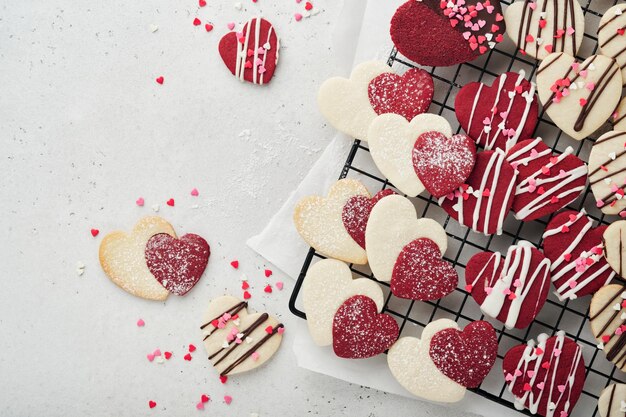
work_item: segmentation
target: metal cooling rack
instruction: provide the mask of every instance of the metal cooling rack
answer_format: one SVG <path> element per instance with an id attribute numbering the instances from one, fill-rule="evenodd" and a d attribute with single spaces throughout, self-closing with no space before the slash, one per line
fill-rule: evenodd
<path id="1" fill-rule="evenodd" d="M 420 336 L 422 330 L 429 322 L 441 318 L 454 319 L 462 328 L 472 321 L 484 319 L 492 323 L 498 335 L 499 349 L 497 361 L 489 375 L 478 388 L 470 390 L 480 395 L 514 410 L 513 397 L 508 391 L 501 371 L 504 354 L 513 346 L 523 343 L 543 332 L 553 335 L 559 330 L 563 330 L 582 347 L 586 366 L 586 382 L 581 396 L 570 417 L 598 417 L 597 400 L 602 389 L 613 382 L 626 382 L 625 375 L 606 359 L 590 331 L 588 320 L 590 296 L 570 301 L 561 302 L 551 293 L 543 309 L 528 328 L 507 330 L 502 323 L 484 316 L 461 282 L 460 287 L 442 300 L 421 302 L 397 298 L 389 291 L 389 283 L 376 281 L 368 266 L 349 265 L 355 275 L 371 279 L 380 284 L 385 294 L 384 312 L 394 317 L 400 324 L 400 336 Z M 449 246 L 444 258 L 455 266 L 460 276 L 464 275 L 465 264 L 473 254 L 483 251 L 496 251 L 506 253 L 507 248 L 520 240 L 528 240 L 540 248 L 542 235 L 550 217 L 528 222 L 520 222 L 509 213 L 501 236 L 486 236 L 474 232 L 449 217 L 432 197 L 419 196 L 412 198 L 419 216 L 432 218 L 441 222 L 449 238 Z M 454 67 L 426 68 L 432 76 L 435 84 L 435 95 L 429 111 L 443 116 L 460 132 L 453 106 L 455 95 L 463 85 L 473 81 L 481 81 L 489 84 L 503 72 L 524 70 L 528 79 L 533 78 L 539 63 L 535 59 L 522 55 L 510 40 L 506 40 L 475 61 Z M 374 168 L 366 143 L 355 140 L 339 178 L 358 177 L 373 192 L 394 186 Z M 564 134 L 542 112 L 533 137 L 539 136 L 557 153 L 561 153 L 570 145 L 577 155 L 586 162 L 595 139 L 602 131 L 592 138 L 576 141 Z M 597 51 L 596 31 L 602 13 L 618 1 L 589 0 L 583 7 L 586 31 L 578 56 L 581 60 Z M 607 224 L 616 219 L 613 215 L 606 217 L 597 207 L 588 185 L 579 198 L 567 207 L 576 210 L 585 209 L 589 216 L 599 224 Z M 300 307 L 300 290 L 307 271 L 313 260 L 325 258 L 311 248 L 306 257 L 289 302 L 290 312 L 306 320 L 306 316 Z M 387 63 L 401 73 L 416 66 L 393 48 Z M 512 0 L 502 0 L 502 4 L 505 8 Z M 532 415 L 527 409 L 519 414 Z"/>

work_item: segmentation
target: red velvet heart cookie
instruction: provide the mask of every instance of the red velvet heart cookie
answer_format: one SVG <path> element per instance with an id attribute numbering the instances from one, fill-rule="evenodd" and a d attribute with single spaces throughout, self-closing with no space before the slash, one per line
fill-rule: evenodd
<path id="1" fill-rule="evenodd" d="M 154 276 L 168 291 L 177 295 L 185 295 L 198 282 L 206 267 L 210 254 L 210 248 L 206 240 L 196 234 L 187 234 L 178 239 L 167 234 L 162 233 L 152 236 L 148 241 L 145 248 L 145 256 L 148 268 Z"/>
<path id="2" fill-rule="evenodd" d="M 400 298 L 419 300 L 436 300 L 442 298 L 454 290 L 458 283 L 458 274 L 451 264 L 443 260 L 441 252 L 436 243 L 427 238 L 418 238 L 406 245 L 402 250 L 395 263 L 392 275 L 390 287 L 393 294 Z"/>
<path id="3" fill-rule="evenodd" d="M 279 40 L 272 24 L 268 21 L 260 17 L 256 17 L 249 20 L 244 26 L 242 32 L 230 32 L 220 39 L 219 52 L 224 62 L 233 75 L 241 81 L 247 81 L 259 85 L 269 83 L 274 74 L 278 60 Z"/>
<path id="4" fill-rule="evenodd" d="M 452 328 L 445 329 L 438 332 L 431 338 L 429 354 L 436 367 L 445 375 L 459 384 L 469 388 L 475 388 L 479 386 L 490 371 L 494 364 L 497 356 L 498 344 L 495 330 L 487 321 L 474 321 L 467 325 L 463 331 Z"/>
<path id="5" fill-rule="evenodd" d="M 422 134 L 416 139 L 412 155 L 414 169 L 418 177 L 426 189 L 435 197 L 442 197 L 452 192 L 465 182 L 471 173 L 476 157 L 476 149 L 474 144 L 468 136 L 459 134 L 448 137 L 443 133 L 435 131 L 431 131 Z"/>
<path id="6" fill-rule="evenodd" d="M 501 235 L 504 220 L 511 207 L 513 202 L 516 173 L 512 166 L 506 161 L 504 152 L 498 149 L 494 151 L 486 151 L 478 153 L 476 159 L 473 170 L 465 184 L 458 189 L 439 200 L 441 207 L 452 217 L 473 230 L 488 235 L 496 233 Z"/>
<path id="7" fill-rule="evenodd" d="M 472 139 L 486 150 L 497 149 L 508 150 L 520 139 L 531 137 L 534 131 L 538 118 L 538 99 L 535 93 L 535 85 L 525 79 L 525 73 L 521 70 L 520 73 L 507 72 L 496 78 L 490 87 L 480 82 L 473 82 L 465 85 L 458 93 L 455 99 L 455 114 L 461 126 Z"/>
<path id="8" fill-rule="evenodd" d="M 573 154 L 573 150 L 570 146 L 562 153 L 558 155 L 553 155 L 551 149 L 542 142 L 541 138 L 525 140 L 512 147 L 507 154 L 507 160 L 518 172 L 516 189 L 512 209 L 516 214 L 516 218 L 523 221 L 531 221 L 552 213 L 566 206 L 577 198 L 584 189 L 587 178 L 587 167 L 585 163 Z"/>
<path id="9" fill-rule="evenodd" d="M 480 306 L 483 313 L 504 323 L 507 328 L 526 328 L 540 311 L 546 301 L 550 285 L 550 261 L 537 249 L 530 242 L 521 241 L 516 245 L 509 247 L 506 258 L 502 258 L 499 252 L 481 252 L 474 255 L 467 264 L 465 269 L 466 289 Z"/>
<path id="10" fill-rule="evenodd" d="M 473 0 L 425 0 L 419 1 L 409 0 L 397 9 L 392 19 L 390 32 L 393 42 L 400 53 L 417 63 L 426 66 L 448 66 L 470 61 L 492 49 L 503 40 L 505 25 L 499 0 L 487 0 L 483 1 Z"/>
<path id="11" fill-rule="evenodd" d="M 399 333 L 399 326 L 392 317 L 386 314 L 379 314 L 375 302 L 367 296 L 355 295 L 344 302 L 335 314 L 333 321 L 333 348 L 336 355 L 343 358 L 368 358 L 384 352 L 397 340 Z"/>
<path id="12" fill-rule="evenodd" d="M 434 87 L 432 78 L 430 74 L 422 69 L 413 68 L 400 75 L 390 72 L 383 73 L 374 78 L 369 84 L 368 89 L 369 100 L 374 110 L 378 115 L 382 114 L 391 113 L 399 114 L 405 118 L 410 122 L 418 114 L 425 113 L 428 109 L 431 103 L 434 91 Z"/>
<path id="13" fill-rule="evenodd" d="M 342 213 L 342 221 L 345 228 L 348 233 L 361 247 L 365 249 L 365 232 L 370 213 L 376 203 L 381 199 L 389 195 L 396 194 L 392 189 L 386 189 L 378 192 L 371 198 L 361 195 L 354 196 L 349 199 L 343 208 Z"/>
<path id="14" fill-rule="evenodd" d="M 573 299 L 594 293 L 612 279 L 615 273 L 604 258 L 602 236 L 608 226 L 600 226 L 593 228 L 591 219 L 587 216 L 584 210 L 580 212 L 570 210 L 557 214 L 548 224 L 543 236 L 543 250 L 547 258 L 551 260 L 551 273 L 556 295 L 562 300 L 567 299 Z"/>
<path id="15" fill-rule="evenodd" d="M 503 372 L 509 390 L 515 398 L 516 408 L 522 409 L 526 408 L 533 414 L 549 417 L 571 416 L 574 407 L 580 396 L 585 380 L 585 366 L 581 348 L 575 341 L 565 336 L 563 331 L 559 331 L 555 336 L 549 337 L 545 334 L 540 334 L 537 338 L 537 343 L 533 340 L 529 340 L 527 344 L 515 346 L 507 352 L 503 360 Z"/>

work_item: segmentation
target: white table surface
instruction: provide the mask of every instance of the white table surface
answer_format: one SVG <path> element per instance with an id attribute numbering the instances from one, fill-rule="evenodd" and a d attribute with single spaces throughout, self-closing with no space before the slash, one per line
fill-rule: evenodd
<path id="1" fill-rule="evenodd" d="M 292 14 L 304 7 L 294 1 L 246 0 L 239 12 L 232 1 L 207 0 L 208 6 L 199 10 L 194 1 L 4 1 L 0 1 L 0 244 L 3 276 L 0 297 L 0 416 L 186 416 L 193 415 L 232 416 L 321 415 L 380 416 L 460 416 L 459 412 L 349 384 L 296 367 L 289 326 L 299 320 L 289 313 L 287 303 L 294 281 L 277 271 L 268 281 L 263 275 L 264 261 L 245 246 L 245 240 L 259 231 L 304 176 L 334 133 L 318 113 L 314 99 L 319 82 L 337 72 L 332 33 L 343 2 L 312 1 L 323 12 L 296 24 Z M 160 204 L 159 214 L 169 220 L 180 234 L 193 231 L 207 238 L 213 251 L 206 273 L 195 289 L 184 298 L 172 296 L 164 303 L 144 301 L 126 294 L 106 279 L 98 264 L 97 249 L 103 235 L 115 229 L 130 229 L 139 217 L 153 213 L 151 205 Z M 283 345 L 270 364 L 221 384 L 205 356 L 198 327 L 208 299 L 227 293 L 240 296 L 240 275 L 246 272 L 253 287 L 252 308 L 276 314 L 287 326 Z M 229 21 L 242 22 L 261 11 L 276 26 L 282 45 L 279 67 L 272 83 L 266 88 L 239 83 L 224 67 L 216 47 Z M 174 352 L 174 358 L 162 365 L 148 362 L 145 355 L 156 348 Z M 191 24 L 195 15 L 216 25 L 212 33 Z M 281 280 L 285 290 L 265 295 L 263 285 Z M 194 409 L 203 392 L 213 398 L 204 411 Z M 182 359 L 190 342 L 199 347 L 190 363 Z M 76 262 L 87 265 L 83 277 L 76 274 Z M 222 403 L 225 393 L 234 397 L 230 407 Z M 235 272 L 228 263 L 238 258 L 240 269 Z M 140 195 L 147 202 L 143 208 L 134 205 Z M 161 74 L 166 79 L 162 87 L 153 81 Z M 97 239 L 89 235 L 91 227 L 101 231 Z M 143 318 L 147 326 L 138 329 L 136 319 Z M 146 404 L 151 399 L 159 404 L 151 411 Z M 149 28 L 152 23 L 160 28 L 153 34 Z M 201 196 L 189 196 L 195 186 Z M 175 208 L 164 204 L 172 196 Z"/>

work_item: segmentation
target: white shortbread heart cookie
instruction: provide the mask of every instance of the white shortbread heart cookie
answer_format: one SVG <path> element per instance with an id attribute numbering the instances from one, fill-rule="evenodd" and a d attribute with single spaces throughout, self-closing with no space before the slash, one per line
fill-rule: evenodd
<path id="1" fill-rule="evenodd" d="M 367 224 L 365 236 L 368 260 L 372 272 L 377 280 L 387 282 L 391 281 L 392 274 L 395 263 L 403 248 L 409 243 L 418 238 L 429 238 L 437 244 L 443 255 L 447 248 L 447 236 L 442 226 L 432 219 L 424 218 L 417 219 L 415 208 L 412 202 L 406 198 L 398 195 L 390 195 L 380 200 L 372 210 Z"/>
<path id="2" fill-rule="evenodd" d="M 619 103 L 617 108 L 613 114 L 611 121 L 613 125 L 614 130 L 626 131 L 626 98 L 623 98 Z M 624 79 L 623 82 L 626 82 Z"/>
<path id="3" fill-rule="evenodd" d="M 334 128 L 354 138 L 367 141 L 367 134 L 370 123 L 377 115 L 369 101 L 368 89 L 370 81 L 382 73 L 393 72 L 391 68 L 383 62 L 375 61 L 369 61 L 360 64 L 353 69 L 349 79 L 341 77 L 333 77 L 325 81 L 320 87 L 318 94 L 318 105 L 321 112 Z"/>
<path id="4" fill-rule="evenodd" d="M 593 146 L 589 156 L 588 174 L 590 186 L 596 200 L 596 204 L 605 214 L 617 214 L 626 208 L 626 198 L 624 198 L 624 186 L 626 179 L 626 132 L 618 131 L 611 131 L 604 134 L 597 139 Z"/>
<path id="5" fill-rule="evenodd" d="M 626 334 L 623 330 L 623 326 L 626 326 L 626 286 L 618 284 L 610 284 L 604 286 L 593 295 L 590 305 L 589 314 L 592 333 L 606 354 L 606 358 L 615 364 L 617 368 L 626 371 L 626 345 L 624 341 Z"/>
<path id="6" fill-rule="evenodd" d="M 614 59 L 599 55 L 592 55 L 580 64 L 570 55 L 563 53 L 555 53 L 547 56 L 538 68 L 536 77 L 538 94 L 546 112 L 557 126 L 572 138 L 580 140 L 592 134 L 611 117 L 620 99 L 622 82 L 620 70 Z M 561 84 L 564 79 L 568 80 L 569 86 Z"/>
<path id="7" fill-rule="evenodd" d="M 598 400 L 598 410 L 601 417 L 626 417 L 626 384 L 613 383 L 603 390 Z"/>
<path id="8" fill-rule="evenodd" d="M 203 317 L 203 323 L 201 327 L 204 336 L 203 340 L 209 359 L 221 375 L 231 375 L 248 371 L 260 366 L 272 357 L 280 345 L 282 338 L 282 331 L 283 325 L 266 313 L 248 313 L 247 308 L 248 303 L 231 296 L 222 296 L 212 300 Z"/>
<path id="9" fill-rule="evenodd" d="M 342 211 L 347 202 L 351 197 L 359 195 L 370 197 L 368 190 L 356 179 L 341 179 L 330 188 L 327 197 L 309 196 L 302 198 L 296 205 L 294 212 L 294 221 L 296 229 L 305 241 L 323 255 L 345 261 L 349 263 L 362 264 L 368 263 L 365 250 L 350 236 L 344 225 L 342 218 Z"/>
<path id="10" fill-rule="evenodd" d="M 102 267 L 107 276 L 117 285 L 132 295 L 147 299 L 161 301 L 166 299 L 169 293 L 157 280 L 148 269 L 145 257 L 145 248 L 149 239 L 156 234 L 165 233 L 176 237 L 175 231 L 169 223 L 157 216 L 142 218 L 134 227 L 130 235 L 122 231 L 115 231 L 106 235 L 101 242 L 99 250 L 99 259 Z"/>
<path id="11" fill-rule="evenodd" d="M 605 230 L 602 237 L 604 249 L 603 253 L 609 265 L 620 277 L 624 277 L 626 274 L 626 220 L 612 222 Z"/>
<path id="12" fill-rule="evenodd" d="M 585 20 L 583 12 L 578 0 L 543 0 L 525 1 L 517 1 L 507 7 L 504 12 L 507 33 L 513 42 L 528 55 L 540 60 L 554 52 L 563 52 L 575 56 L 582 42 L 585 31 Z"/>
<path id="13" fill-rule="evenodd" d="M 373 300 L 378 308 L 378 312 L 382 311 L 384 303 L 384 295 L 378 283 L 366 278 L 353 279 L 352 273 L 347 265 L 340 261 L 332 259 L 325 259 L 318 262 L 309 268 L 303 282 L 302 290 L 304 311 L 307 315 L 307 322 L 310 334 L 316 344 L 320 346 L 332 345 L 332 333 L 333 321 L 335 314 L 341 305 L 349 298 L 356 295 L 364 295 Z"/>
<path id="14" fill-rule="evenodd" d="M 380 171 L 398 190 L 411 197 L 415 197 L 425 189 L 415 171 L 412 158 L 413 148 L 418 137 L 423 133 L 430 131 L 437 131 L 448 137 L 452 135 L 452 130 L 446 119 L 437 115 L 425 113 L 416 116 L 409 122 L 402 116 L 392 113 L 377 116 L 372 122 L 368 131 L 368 146 L 373 160 Z"/>
<path id="15" fill-rule="evenodd" d="M 622 78 L 622 82 L 626 82 L 626 56 L 625 52 L 626 44 L 626 35 L 623 30 L 626 26 L 626 3 L 620 3 L 608 9 L 600 20 L 597 34 L 600 52 L 607 57 L 614 58 L 621 69 Z"/>
<path id="16" fill-rule="evenodd" d="M 413 337 L 402 337 L 389 349 L 387 359 L 389 368 L 394 377 L 403 387 L 414 395 L 428 400 L 449 403 L 460 401 L 464 396 L 466 388 L 444 375 L 433 362 L 429 354 L 431 338 L 439 331 L 450 328 L 459 330 L 458 323 L 448 319 L 439 319 L 428 324 L 423 331 L 420 339 Z"/>

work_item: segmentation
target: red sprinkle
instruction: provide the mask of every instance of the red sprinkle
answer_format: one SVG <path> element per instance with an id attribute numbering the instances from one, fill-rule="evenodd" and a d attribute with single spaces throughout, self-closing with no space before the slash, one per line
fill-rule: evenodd
<path id="1" fill-rule="evenodd" d="M 173 198 L 170 198 L 166 203 L 167 205 L 172 207 L 175 206 L 175 202 Z"/>
<path id="2" fill-rule="evenodd" d="M 190 353 L 188 353 L 184 356 L 184 360 L 189 361 L 193 360 L 192 359 L 192 357 Z"/>
<path id="3" fill-rule="evenodd" d="M 547 361 L 546 361 L 542 363 L 541 367 L 545 369 L 548 369 L 550 367 L 550 363 Z"/>
<path id="4" fill-rule="evenodd" d="M 205 28 L 207 32 L 209 32 L 213 30 L 214 26 L 211 24 L 207 23 L 206 25 L 205 23 Z"/>
<path id="5" fill-rule="evenodd" d="M 189 352 L 193 352 L 197 349 L 196 348 L 193 344 L 189 344 L 189 347 L 188 348 Z"/>
<path id="6" fill-rule="evenodd" d="M 587 104 L 587 100 L 584 98 L 580 98 L 579 100 L 580 106 L 585 106 Z"/>
<path id="7" fill-rule="evenodd" d="M 523 387 L 523 390 L 526 391 L 531 391 L 532 388 L 530 384 L 529 383 L 525 383 Z"/>
<path id="8" fill-rule="evenodd" d="M 205 7 L 207 3 L 206 4 L 206 0 L 199 0 L 199 7 Z"/>
<path id="9" fill-rule="evenodd" d="M 272 334 L 273 332 L 273 327 L 271 326 L 267 326 L 265 329 L 265 330 L 268 334 Z"/>
<path id="10" fill-rule="evenodd" d="M 305 10 L 309 11 L 310 10 L 314 7 L 313 6 L 310 2 L 306 2 L 305 6 Z"/>
<path id="11" fill-rule="evenodd" d="M 246 300 L 251 298 L 251 294 L 247 291 L 244 291 L 243 298 Z"/>
<path id="12" fill-rule="evenodd" d="M 161 85 L 164 83 L 164 77 L 162 76 L 160 76 L 156 78 L 156 82 Z"/>
<path id="13" fill-rule="evenodd" d="M 220 375 L 219 378 L 221 383 L 224 384 L 227 382 L 228 378 L 228 377 L 224 375 Z"/>
<path id="14" fill-rule="evenodd" d="M 151 400 L 148 402 L 149 408 L 151 408 L 152 409 L 156 407 L 157 403 Z"/>
<path id="15" fill-rule="evenodd" d="M 207 395 L 203 394 L 202 394 L 201 398 L 201 402 L 203 403 L 207 403 L 210 399 Z"/>
<path id="16" fill-rule="evenodd" d="M 169 360 L 172 356 L 172 352 L 166 352 L 168 351 L 164 352 L 164 356 L 166 360 Z"/>
<path id="17" fill-rule="evenodd" d="M 272 293 L 272 288 L 269 284 L 264 288 L 264 292 L 268 293 Z"/>
<path id="18" fill-rule="evenodd" d="M 266 277 L 270 277 L 272 274 L 273 273 L 272 270 L 268 269 L 265 269 L 265 275 Z"/>
<path id="19" fill-rule="evenodd" d="M 235 269 L 237 269 L 239 267 L 239 263 L 236 259 L 229 264 Z"/>
<path id="20" fill-rule="evenodd" d="M 99 234 L 99 230 L 97 229 L 91 229 L 91 234 L 94 238 L 95 237 Z"/>
<path id="21" fill-rule="evenodd" d="M 194 18 L 193 23 L 194 26 L 199 26 L 201 24 L 201 20 L 197 18 Z"/>
<path id="22" fill-rule="evenodd" d="M 601 339 L 604 343 L 608 343 L 610 340 L 610 335 L 603 335 L 601 338 Z"/>
<path id="23" fill-rule="evenodd" d="M 242 284 L 242 290 L 246 290 L 250 287 L 247 281 L 243 281 Z"/>

